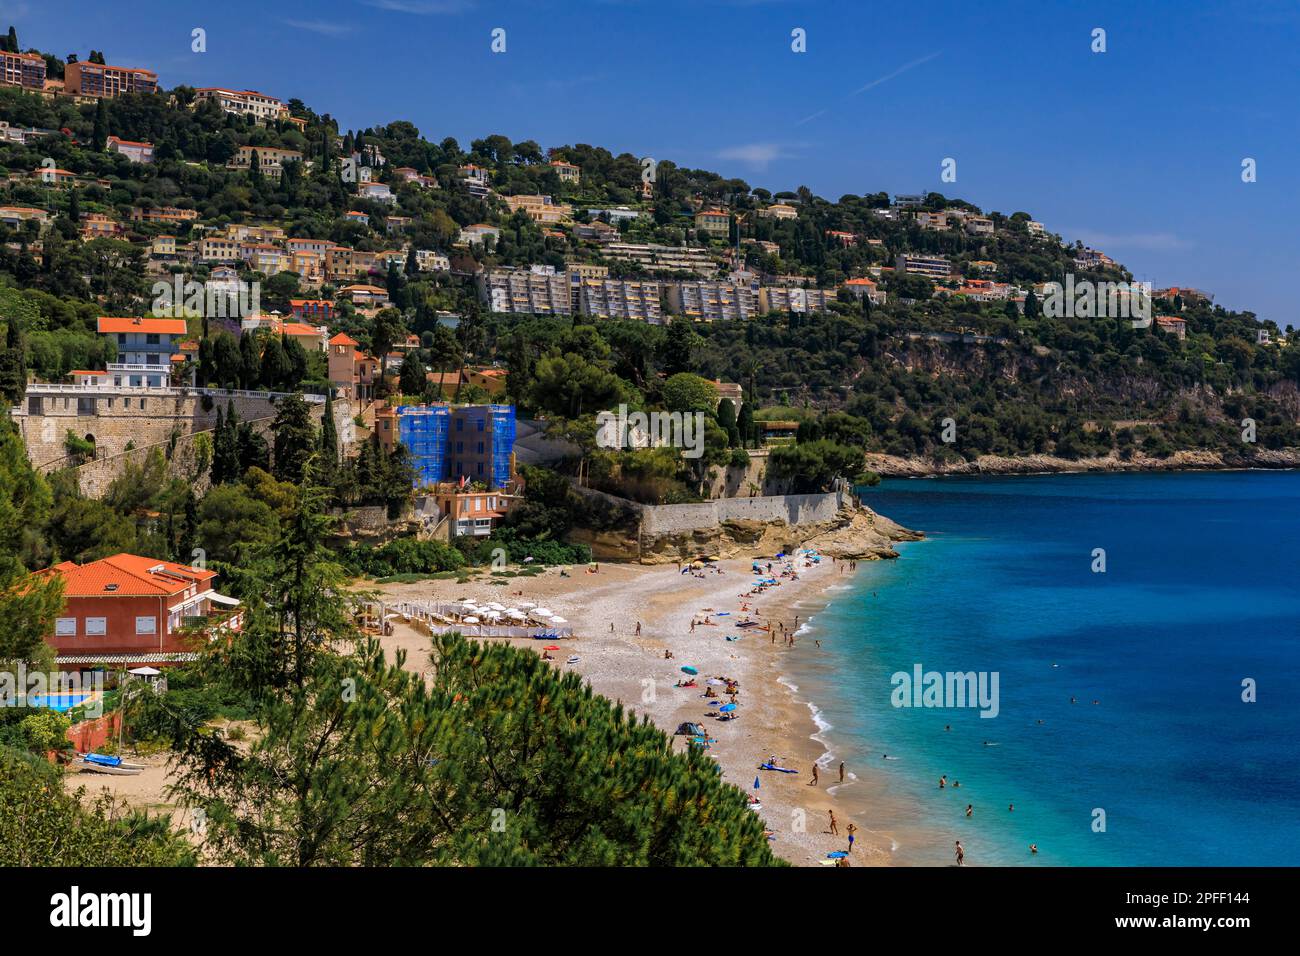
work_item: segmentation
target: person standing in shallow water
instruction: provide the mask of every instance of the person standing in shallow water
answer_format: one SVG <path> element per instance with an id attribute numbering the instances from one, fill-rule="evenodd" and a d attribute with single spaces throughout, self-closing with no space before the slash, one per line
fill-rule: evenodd
<path id="1" fill-rule="evenodd" d="M 839 782 L 842 784 L 845 778 L 845 765 L 842 760 L 839 765 Z"/>
<path id="2" fill-rule="evenodd" d="M 959 840 L 955 842 L 955 857 L 957 866 L 962 866 L 964 863 L 964 850 Z"/>

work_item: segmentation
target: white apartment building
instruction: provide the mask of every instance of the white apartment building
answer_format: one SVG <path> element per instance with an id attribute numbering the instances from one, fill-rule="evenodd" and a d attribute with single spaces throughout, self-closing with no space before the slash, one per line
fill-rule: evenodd
<path id="1" fill-rule="evenodd" d="M 946 280 L 950 277 L 952 270 L 950 262 L 946 257 L 938 256 L 912 255 L 905 254 L 897 256 L 896 263 L 896 268 L 899 272 L 916 274 L 938 280 Z"/>
<path id="2" fill-rule="evenodd" d="M 556 314 L 572 314 L 568 275 L 564 273 L 547 274 L 529 270 L 506 270 L 502 269 L 483 273 L 477 279 L 480 295 L 492 312 L 541 315 Z"/>
<path id="3" fill-rule="evenodd" d="M 760 310 L 764 313 L 773 312 L 789 312 L 803 314 L 819 313 L 828 311 L 829 302 L 834 299 L 834 293 L 819 289 L 807 289 L 796 287 L 765 287 L 760 290 L 759 297 Z"/>
<path id="4" fill-rule="evenodd" d="M 658 324 L 662 323 L 661 286 L 659 282 L 597 278 L 581 279 L 572 273 L 570 279 L 576 279 L 578 309 L 582 314 L 596 317 L 640 321 Z"/>
<path id="5" fill-rule="evenodd" d="M 223 112 L 253 117 L 258 125 L 264 125 L 268 122 L 286 118 L 290 115 L 287 106 L 280 100 L 252 90 L 237 91 L 220 88 L 201 88 L 195 90 L 196 104 L 215 100 Z"/>
<path id="6" fill-rule="evenodd" d="M 738 321 L 751 319 L 759 314 L 758 291 L 755 286 L 713 281 L 669 283 L 666 288 L 669 312 L 697 321 Z"/>
<path id="7" fill-rule="evenodd" d="M 694 272 L 702 276 L 717 275 L 719 261 L 707 250 L 701 248 L 615 242 L 604 247 L 601 254 L 606 258 L 634 262 L 647 271 L 681 271 Z"/>

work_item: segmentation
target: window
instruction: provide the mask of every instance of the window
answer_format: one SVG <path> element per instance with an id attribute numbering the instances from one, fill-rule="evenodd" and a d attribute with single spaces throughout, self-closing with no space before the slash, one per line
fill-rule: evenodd
<path id="1" fill-rule="evenodd" d="M 485 424 L 484 420 L 481 419 L 477 421 L 477 431 L 482 432 L 484 431 Z"/>
<path id="2" fill-rule="evenodd" d="M 157 345 L 160 341 L 158 333 L 146 333 L 146 344 L 153 345 Z"/>
<path id="3" fill-rule="evenodd" d="M 105 617 L 89 617 L 85 619 L 85 632 L 86 636 L 103 636 L 107 633 Z"/>
<path id="4" fill-rule="evenodd" d="M 74 617 L 62 617 L 56 619 L 56 626 L 55 635 L 61 637 L 72 637 L 77 635 L 77 619 Z"/>
<path id="5" fill-rule="evenodd" d="M 477 451 L 479 455 L 483 454 L 485 450 L 485 445 L 483 441 L 478 442 Z"/>
<path id="6" fill-rule="evenodd" d="M 464 420 L 460 418 L 456 418 L 456 431 L 463 431 Z"/>
<path id="7" fill-rule="evenodd" d="M 118 333 L 117 339 L 119 346 L 125 346 L 127 343 L 127 335 L 124 333 Z"/>
<path id="8" fill-rule="evenodd" d="M 152 616 L 138 616 L 135 623 L 137 635 L 152 635 L 156 633 L 156 618 Z"/>

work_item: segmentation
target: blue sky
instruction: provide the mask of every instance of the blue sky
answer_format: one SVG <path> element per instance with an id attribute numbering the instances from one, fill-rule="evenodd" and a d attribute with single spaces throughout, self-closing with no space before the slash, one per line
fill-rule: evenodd
<path id="1" fill-rule="evenodd" d="M 462 144 L 492 132 L 549 146 L 584 142 L 737 176 L 775 191 L 804 185 L 832 200 L 846 193 L 941 191 L 1005 213 L 1025 210 L 1062 235 L 1100 247 L 1155 284 L 1204 287 L 1225 304 L 1298 326 L 1291 287 L 1300 255 L 1300 141 L 1295 106 L 1300 99 L 1300 4 L 1290 0 L 1146 2 L 800 2 L 796 0 L 342 0 L 196 3 L 129 0 L 124 4 L 0 1 L 0 30 L 13 21 L 23 44 L 62 54 L 104 49 L 109 63 L 154 68 L 162 83 L 250 87 L 286 99 L 296 96 L 352 129 L 407 118 L 432 140 L 454 135 Z M 190 30 L 207 30 L 208 52 L 191 53 Z M 957 183 L 940 182 L 941 162 L 957 160 Z M 1256 159 L 1258 182 L 1242 183 L 1241 162 Z M 506 30 L 506 53 L 491 53 L 491 31 Z M 793 29 L 806 30 L 807 53 L 791 52 Z M 1106 29 L 1106 53 L 1090 51 L 1095 27 Z"/>

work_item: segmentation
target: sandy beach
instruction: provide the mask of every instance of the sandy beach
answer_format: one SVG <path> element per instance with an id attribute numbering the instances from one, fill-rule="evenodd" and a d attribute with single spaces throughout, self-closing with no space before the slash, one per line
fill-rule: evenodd
<path id="1" fill-rule="evenodd" d="M 577 669 L 596 691 L 671 732 L 684 722 L 701 723 L 711 740 L 709 753 L 719 764 L 725 779 L 759 798 L 774 852 L 794 865 L 817 866 L 833 851 L 848 849 L 847 825 L 857 824 L 852 865 L 891 865 L 899 836 L 871 827 L 872 811 L 891 799 L 879 777 L 857 767 L 847 767 L 841 784 L 838 758 L 826 747 L 812 709 L 787 676 L 793 656 L 820 653 L 816 641 L 823 636 L 807 622 L 833 598 L 827 589 L 847 586 L 853 574 L 848 561 L 823 558 L 820 564 L 798 567 L 798 580 L 778 577 L 780 584 L 758 595 L 748 595 L 755 579 L 749 558 L 719 562 L 702 576 L 683 574 L 673 565 L 602 564 L 594 575 L 575 567 L 565 578 L 556 567 L 534 577 L 498 578 L 482 575 L 463 585 L 447 579 L 382 585 L 357 581 L 357 586 L 386 602 L 473 600 L 509 604 L 527 599 L 545 605 L 568 620 L 575 637 L 560 642 L 555 667 Z M 136 807 L 169 814 L 177 826 L 188 826 L 188 816 L 165 792 L 170 779 L 164 753 L 137 759 L 148 768 L 137 777 L 78 774 L 69 778 L 69 787 L 85 786 L 90 796 L 106 791 Z M 405 652 L 405 668 L 418 673 L 428 668 L 429 635 L 397 618 L 390 633 L 380 639 L 386 653 Z M 715 710 L 702 695 L 710 677 L 726 677 L 738 682 L 737 720 L 722 722 L 706 715 Z M 699 669 L 696 688 L 677 688 L 684 665 Z M 726 626 L 748 615 L 770 627 L 768 632 Z M 511 642 L 540 654 L 545 642 L 522 638 Z M 771 759 L 795 774 L 758 769 Z M 689 738 L 675 735 L 673 747 L 685 749 Z M 830 833 L 830 812 L 834 812 L 839 835 Z M 818 765 L 818 783 L 812 786 L 812 765 Z M 565 662 L 574 654 L 581 659 L 573 666 Z M 794 646 L 785 646 L 789 633 L 794 633 Z"/>
<path id="2" fill-rule="evenodd" d="M 846 829 L 851 822 L 857 826 L 853 865 L 889 865 L 896 836 L 870 828 L 867 811 L 888 798 L 880 781 L 850 766 L 841 785 L 837 760 L 821 740 L 809 706 L 784 678 L 790 655 L 817 654 L 816 633 L 808 633 L 807 620 L 829 602 L 828 588 L 849 583 L 849 562 L 823 558 L 820 564 L 798 568 L 799 579 L 779 578 L 780 585 L 754 597 L 747 595 L 755 579 L 749 559 L 722 561 L 702 577 L 680 573 L 675 566 L 601 565 L 594 575 L 576 569 L 566 578 L 555 568 L 533 578 L 479 578 L 469 584 L 435 581 L 381 585 L 374 588 L 385 601 L 443 601 L 468 598 L 483 602 L 536 601 L 567 618 L 575 634 L 554 653 L 557 667 L 577 669 L 598 692 L 647 717 L 670 734 L 682 722 L 700 722 L 713 740 L 709 750 L 730 782 L 759 797 L 775 853 L 794 864 L 816 866 L 832 851 L 848 849 Z M 428 638 L 413 627 L 394 619 L 393 633 L 382 640 L 386 651 L 406 650 L 406 667 L 417 672 L 426 667 Z M 702 696 L 709 677 L 729 677 L 739 682 L 737 720 L 724 722 L 705 716 L 713 710 Z M 743 617 L 743 603 L 751 616 L 772 627 L 769 632 L 725 626 Z M 678 688 L 685 664 L 699 669 L 696 688 Z M 772 758 L 797 773 L 762 771 L 758 766 Z M 539 652 L 543 642 L 524 639 L 513 642 Z M 785 646 L 785 635 L 794 630 L 798 626 L 793 647 Z M 830 834 L 830 812 L 834 812 L 839 835 Z M 674 747 L 688 747 L 686 736 L 674 737 Z M 813 763 L 818 764 L 818 784 L 811 785 Z M 575 666 L 564 663 L 573 654 L 581 659 Z"/>

